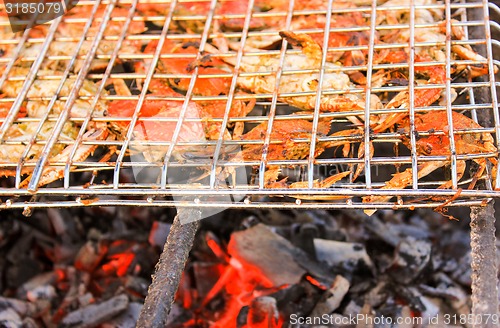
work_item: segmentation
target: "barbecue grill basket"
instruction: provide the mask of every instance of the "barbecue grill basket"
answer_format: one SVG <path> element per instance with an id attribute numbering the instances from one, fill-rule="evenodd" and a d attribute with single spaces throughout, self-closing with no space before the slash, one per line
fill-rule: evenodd
<path id="1" fill-rule="evenodd" d="M 185 1 L 79 1 L 74 8 L 79 14 L 61 16 L 45 24 L 45 29 L 38 36 L 36 27 L 13 34 L 10 30 L 11 21 L 4 17 L 0 22 L 6 37 L 1 39 L 0 75 L 0 108 L 6 108 L 0 129 L 0 143 L 4 153 L 0 168 L 5 175 L 0 188 L 1 208 L 71 207 L 112 205 L 235 208 L 253 207 L 342 208 L 374 209 L 480 205 L 499 194 L 500 180 L 492 178 L 497 151 L 463 153 L 455 148 L 454 136 L 472 132 L 491 135 L 496 150 L 500 147 L 500 124 L 496 86 L 494 52 L 500 44 L 491 35 L 500 27 L 487 19 L 498 8 L 489 2 L 444 1 L 416 1 L 389 6 L 360 0 L 356 6 L 330 2 L 320 9 L 302 9 L 300 1 L 290 1 L 287 10 L 257 10 L 257 3 L 251 0 L 241 13 L 215 11 L 222 2 L 207 1 L 204 16 L 179 10 L 190 5 Z M 280 38 L 266 49 L 241 48 L 246 42 L 276 38 L 280 31 L 291 31 L 294 17 L 323 17 L 326 26 L 336 17 L 362 16 L 366 24 L 332 25 L 330 31 L 339 35 L 357 32 L 368 37 L 357 45 L 350 43 L 327 47 L 330 35 L 323 28 L 292 30 L 321 36 L 323 51 L 320 69 L 290 69 L 284 66 L 287 57 L 302 52 Z M 368 86 L 354 84 L 347 90 L 319 90 L 314 92 L 270 93 L 240 91 L 237 78 L 274 75 L 278 80 L 288 75 L 319 74 L 318 86 L 329 72 L 328 57 L 351 52 L 367 53 L 367 61 L 346 66 L 335 65 L 339 74 L 361 74 Z M 411 118 L 426 111 L 447 112 L 448 124 L 454 110 L 481 124 L 466 130 L 440 131 L 450 145 L 449 156 L 424 155 L 417 148 L 418 139 L 426 136 L 413 130 L 390 129 L 376 134 L 369 125 L 375 115 L 408 112 Z M 374 80 L 380 71 L 414 72 L 433 66 L 443 68 L 446 73 L 445 83 L 426 86 L 443 91 L 440 101 L 425 107 L 396 108 L 391 110 L 374 108 L 371 95 L 377 95 L 384 105 L 400 92 L 408 90 L 411 95 L 423 88 L 415 74 L 408 74 L 407 85 L 396 80 L 378 85 Z M 308 120 L 314 133 L 323 120 L 332 120 L 332 127 L 328 134 L 312 133 L 314 138 L 292 138 L 291 144 L 306 148 L 309 155 L 299 159 L 272 159 L 264 150 L 258 160 L 243 159 L 240 152 L 253 144 L 265 149 L 284 141 L 271 136 L 278 123 Z M 307 113 L 285 103 L 284 98 L 326 95 L 357 95 L 366 103 L 363 110 L 320 112 L 318 104 Z M 265 121 L 268 127 L 260 140 L 218 138 L 187 140 L 183 137 L 184 126 L 201 129 L 207 122 L 234 131 L 237 125 L 244 126 L 244 134 Z M 209 53 L 211 57 L 233 62 L 236 68 L 224 74 L 203 75 L 197 67 L 180 74 L 167 73 L 158 69 L 164 60 L 187 58 L 203 63 Z M 445 166 L 419 180 L 414 173 L 408 188 L 381 189 L 395 174 L 431 161 L 446 162 Z M 177 118 L 149 117 L 139 114 L 141 109 L 150 105 L 153 98 L 177 102 L 181 109 Z M 229 94 L 206 96 L 195 93 L 195 80 L 226 77 L 230 82 Z M 189 103 L 227 101 L 223 116 L 213 118 L 189 116 Z M 148 93 L 147 87 L 162 79 L 187 79 L 188 88 L 178 95 Z M 257 60 L 274 55 L 280 63 L 278 70 L 254 72 L 238 71 L 246 60 Z M 342 152 L 348 148 L 333 147 L 314 157 L 322 143 L 343 140 L 331 134 L 348 129 L 358 129 L 359 133 L 343 139 L 354 141 L 347 156 Z M 171 140 L 138 139 L 134 126 L 149 127 L 155 124 L 173 131 Z M 378 63 L 373 58 L 380 50 L 399 51 L 410 48 L 408 62 Z M 197 54 L 173 54 L 160 51 L 167 42 L 187 42 L 200 48 Z M 431 63 L 420 63 L 415 59 L 418 49 L 438 46 L 443 50 L 444 58 Z M 324 187 L 313 182 L 352 169 L 361 164 L 365 166 L 362 175 L 355 180 L 352 173 L 334 184 Z M 131 110 L 119 117 L 110 115 L 104 105 L 119 100 L 130 100 Z M 237 101 L 256 104 L 246 117 L 229 117 L 229 108 Z M 458 59 L 451 54 L 454 45 L 471 47 L 485 58 Z M 414 34 L 443 29 L 448 37 L 442 41 L 418 41 Z M 409 33 L 409 43 L 379 43 L 380 36 L 390 33 Z M 281 167 L 278 182 L 287 177 L 287 182 L 268 188 L 266 172 L 277 166 Z M 402 13 L 406 21 L 396 24 L 379 21 L 389 10 Z M 419 15 L 425 11 L 431 13 L 441 12 L 443 22 L 420 23 Z M 488 163 L 486 171 L 472 190 L 468 189 L 480 161 Z M 394 196 L 390 201 L 375 203 L 361 202 L 364 196 Z M 280 20 L 280 26 L 263 28 L 251 26 L 257 19 L 266 22 Z M 49 170 L 59 173 L 61 178 L 45 186 L 42 181 Z M 471 79 L 466 70 L 486 66 L 487 74 Z M 71 114 L 81 101 L 90 104 L 90 110 L 80 115 Z M 22 114 L 32 106 L 49 107 L 38 116 Z M 373 156 L 356 156 L 360 146 L 368 153 L 370 142 L 375 146 Z M 463 29 L 465 37 L 460 40 L 451 37 L 453 27 Z M 148 43 L 159 43 L 153 52 L 142 52 Z M 124 81 L 130 94 L 119 94 L 120 81 Z M 465 161 L 467 167 L 464 177 L 459 177 L 460 166 Z M 351 117 L 369 118 L 355 126 Z M 5 87 L 14 86 L 15 96 L 7 95 Z M 300 188 L 288 187 L 293 181 L 302 181 Z M 437 188 L 447 181 L 451 181 L 451 188 Z M 33 21 L 18 20 L 16 24 L 30 25 Z M 466 68 L 462 74 L 454 74 L 458 66 Z M 61 28 L 79 33 L 61 34 Z M 224 49 L 221 40 L 229 42 L 230 48 Z M 142 23 L 145 28 L 138 33 L 134 30 Z M 21 130 L 15 138 L 11 131 L 15 128 Z M 408 141 L 408 148 L 401 140 L 405 134 Z M 136 69 L 142 62 L 145 69 L 141 72 Z M 242 26 L 234 30 L 229 22 Z M 105 130 L 105 138 L 95 135 Z M 420 101 L 409 96 L 412 104 Z M 133 51 L 139 43 L 141 51 Z"/>

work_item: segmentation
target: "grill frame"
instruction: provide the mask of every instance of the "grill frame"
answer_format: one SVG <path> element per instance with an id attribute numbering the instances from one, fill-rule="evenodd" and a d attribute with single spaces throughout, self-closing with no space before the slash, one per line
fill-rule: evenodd
<path id="1" fill-rule="evenodd" d="M 167 184 L 168 168 L 187 165 L 183 163 L 166 165 L 174 151 L 175 141 L 179 135 L 181 124 L 177 124 L 172 143 L 155 143 L 168 146 L 165 162 L 161 165 L 161 180 L 158 184 L 120 183 L 122 170 L 135 166 L 150 166 L 150 163 L 125 162 L 125 150 L 134 144 L 132 137 L 133 129 L 128 128 L 126 141 L 101 140 L 92 142 L 84 140 L 83 135 L 91 122 L 110 122 L 108 117 L 94 117 L 91 111 L 86 118 L 69 119 L 69 112 L 79 92 L 77 87 L 73 93 L 56 99 L 68 101 L 61 116 L 43 118 L 56 123 L 55 132 L 46 142 L 43 154 L 36 163 L 25 163 L 24 166 L 35 166 L 34 177 L 27 188 L 20 188 L 21 178 L 19 163 L 2 164 L 2 167 L 16 167 L 15 187 L 0 187 L 0 196 L 8 198 L 0 204 L 0 208 L 100 206 L 124 205 L 135 206 L 153 206 L 245 208 L 253 206 L 283 208 L 359 208 L 363 209 L 437 207 L 443 204 L 443 199 L 429 200 L 422 203 L 404 202 L 402 197 L 413 198 L 426 197 L 449 198 L 459 195 L 446 206 L 467 206 L 482 205 L 491 198 L 499 197 L 500 179 L 481 190 L 463 190 L 457 195 L 457 189 L 468 181 L 457 181 L 457 160 L 469 160 L 475 157 L 499 156 L 498 154 L 458 155 L 454 149 L 454 138 L 450 135 L 453 190 L 418 189 L 426 185 L 413 174 L 412 189 L 379 190 L 383 183 L 371 180 L 371 168 L 383 163 L 409 163 L 416 173 L 417 163 L 427 160 L 447 160 L 444 156 L 423 157 L 417 156 L 415 134 L 410 132 L 412 149 L 410 156 L 377 156 L 371 159 L 339 158 L 315 159 L 311 156 L 303 160 L 267 162 L 265 153 L 259 162 L 235 163 L 239 166 L 259 165 L 258 184 L 226 189 L 217 187 L 215 168 L 231 164 L 223 161 L 212 161 L 209 186 Z M 129 73 L 112 73 L 111 64 L 104 73 L 88 73 L 100 39 L 116 42 L 120 45 L 109 55 L 97 55 L 98 59 L 119 60 L 150 59 L 154 68 L 160 59 L 177 57 L 159 53 L 165 38 L 180 39 L 193 38 L 192 34 L 169 34 L 169 25 L 179 19 L 172 10 L 179 1 L 170 2 L 171 10 L 166 17 L 150 17 L 132 16 L 139 1 L 119 1 L 121 5 L 131 4 L 128 17 L 111 18 L 110 22 L 123 21 L 127 26 L 133 21 L 167 21 L 159 35 L 128 35 L 125 27 L 119 36 L 105 35 L 106 24 L 116 1 L 79 1 L 80 6 L 94 6 L 90 20 L 76 19 L 74 23 L 90 22 L 84 29 L 84 36 L 89 31 L 92 18 L 100 3 L 109 5 L 95 36 L 87 39 L 93 43 L 88 57 L 64 56 L 48 57 L 53 60 L 68 60 L 73 63 L 82 58 L 84 63 L 77 78 L 77 84 L 85 78 L 104 80 L 97 94 L 103 89 L 106 81 L 118 78 L 144 78 L 144 87 L 140 96 L 103 96 L 101 100 L 128 99 L 139 99 L 135 113 L 130 119 L 132 127 L 137 121 L 152 121 L 158 118 L 139 118 L 139 110 L 146 97 L 147 87 L 153 78 L 191 77 L 191 83 L 183 99 L 168 97 L 164 99 L 183 101 L 181 118 L 186 112 L 189 101 L 228 99 L 225 117 L 218 120 L 224 127 L 233 122 L 269 121 L 264 147 L 269 144 L 273 120 L 292 119 L 276 113 L 281 109 L 276 92 L 271 95 L 271 102 L 262 101 L 266 95 L 241 95 L 236 93 L 236 72 L 208 77 L 231 77 L 231 88 L 228 96 L 206 97 L 193 95 L 194 80 L 199 77 L 197 67 L 187 76 L 159 73 L 150 68 L 145 74 Z M 369 54 L 368 64 L 353 68 L 367 71 L 368 86 L 374 70 L 401 67 L 409 67 L 410 102 L 414 102 L 413 91 L 420 88 L 440 88 L 444 86 L 414 86 L 414 67 L 436 65 L 436 63 L 414 63 L 415 50 L 410 51 L 410 64 L 373 64 L 374 49 L 429 46 L 433 43 L 416 43 L 410 36 L 410 44 L 375 45 L 373 31 L 393 28 L 410 29 L 410 35 L 414 35 L 415 29 L 436 27 L 438 23 L 425 25 L 414 24 L 415 9 L 444 8 L 447 18 L 451 17 L 451 10 L 466 9 L 461 15 L 463 30 L 480 27 L 482 22 L 466 20 L 467 10 L 482 10 L 485 17 L 489 17 L 488 10 L 498 11 L 497 7 L 487 2 L 450 4 L 448 0 L 445 5 L 411 6 L 410 25 L 376 27 L 375 19 L 371 19 L 371 25 L 353 30 L 371 31 L 369 45 L 328 49 L 338 51 L 367 50 Z M 80 122 L 82 126 L 74 142 L 78 145 L 94 144 L 105 147 L 121 146 L 122 150 L 113 164 L 92 161 L 59 163 L 64 167 L 64 178 L 61 187 L 39 187 L 37 182 L 49 157 L 50 150 L 58 141 L 59 133 L 67 120 Z M 470 105 L 452 105 L 449 96 L 445 106 L 451 123 L 451 107 L 469 111 L 477 121 L 476 109 L 498 108 L 494 71 L 493 46 L 500 46 L 499 42 L 491 39 L 490 27 L 499 28 L 495 22 L 484 23 L 485 39 L 454 41 L 448 39 L 445 43 L 447 55 L 444 65 L 449 78 L 451 66 L 458 62 L 451 60 L 451 44 L 485 45 L 489 68 L 489 81 L 454 83 L 448 79 L 444 87 L 448 95 L 452 88 L 469 88 Z M 4 120 L 0 133 L 0 140 L 6 144 L 2 137 L 13 122 L 48 51 L 58 25 L 65 20 L 64 16 L 52 22 L 47 39 L 30 39 L 27 31 L 18 38 L 19 50 L 26 42 L 30 44 L 42 43 L 41 56 L 24 60 L 34 62 L 17 99 L 0 99 L 0 103 L 14 101 L 11 111 Z M 347 165 L 361 162 L 366 165 L 365 184 L 340 183 L 331 188 L 312 188 L 316 165 Z M 307 165 L 308 189 L 264 189 L 265 164 Z M 341 201 L 303 201 L 290 198 L 267 199 L 263 196 L 299 195 L 359 197 L 373 195 L 387 195 L 398 196 L 398 201 L 382 204 L 369 204 L 349 199 Z M 235 119 L 227 116 L 232 99 L 247 99 L 252 97 L 270 107 L 267 116 L 253 116 Z M 84 171 L 113 170 L 112 184 L 72 184 L 71 166 L 84 167 Z M 120 53 L 119 47 L 125 40 L 159 40 L 157 51 L 153 55 Z M 331 1 L 327 10 L 293 12 L 294 16 L 309 13 L 323 14 L 359 11 L 376 17 L 383 9 L 374 4 L 353 9 L 332 8 Z M 242 35 L 242 44 L 247 37 L 268 35 L 260 31 L 248 31 L 253 0 L 245 15 L 228 15 L 234 18 L 245 18 L 243 32 L 223 32 L 223 36 L 230 38 Z M 495 124 L 479 130 L 486 133 L 495 133 L 496 148 L 500 149 L 500 118 L 497 111 L 491 110 Z M 349 92 L 360 93 L 395 92 L 405 90 L 404 86 L 386 87 L 381 88 L 358 88 Z M 285 39 L 281 50 L 265 51 L 244 55 L 252 56 L 274 53 L 280 56 L 281 64 L 287 54 L 298 54 L 299 50 L 285 50 L 287 44 Z M 228 142 L 220 138 L 210 143 L 215 146 L 216 156 L 220 153 L 224 144 L 241 146 L 255 142 L 243 140 Z M 324 92 L 318 88 L 316 110 L 302 117 L 313 120 L 313 136 L 319 120 L 319 95 L 338 92 Z M 489 88 L 490 103 L 474 103 L 477 88 Z M 217 36 L 209 31 L 212 24 L 206 24 L 203 33 L 198 34 L 201 51 L 208 40 Z M 369 151 L 370 123 L 368 119 L 364 126 L 365 153 Z M 366 109 L 355 114 L 368 116 L 383 112 L 370 110 L 370 97 L 366 97 Z M 345 121 L 346 113 L 328 113 L 321 116 Z M 240 66 L 244 53 L 238 52 L 219 56 L 236 56 L 236 67 Z M 219 18 L 212 9 L 204 19 L 210 23 Z M 282 13 L 287 19 L 284 27 L 290 27 L 292 2 L 288 12 Z M 330 140 L 316 137 L 311 140 L 310 155 L 314 155 L 314 145 L 320 140 Z M 232 195 L 242 200 L 229 202 L 220 200 L 226 195 Z M 399 133 L 384 133 L 385 140 L 397 139 Z M 60 38 L 64 42 L 84 42 L 83 38 Z M 0 63 L 7 63 L 7 73 L 14 61 L 0 58 Z M 354 28 L 334 28 L 329 31 L 352 31 Z M 182 201 L 163 199 L 170 196 L 184 197 Z M 270 13 L 254 13 L 253 17 L 268 17 Z M 319 86 L 326 70 L 319 69 Z M 279 70 L 278 74 L 304 73 L 309 71 L 288 72 Z M 324 45 L 328 44 L 329 33 L 324 33 Z M 185 16 L 186 20 L 200 19 L 200 16 Z M 0 88 L 7 78 L 5 73 L 0 79 Z M 86 97 L 95 104 L 100 97 Z M 410 116 L 414 118 L 415 108 L 410 106 Z M 321 59 L 323 69 L 326 59 L 326 51 Z M 445 28 L 451 33 L 450 18 Z M 354 67 L 343 67 L 339 71 L 349 71 Z M 37 121 L 32 118 L 24 118 L 17 121 Z M 10 43 L 14 40 L 2 40 L 0 45 Z M 473 64 L 475 61 L 461 61 L 462 64 Z M 240 73 L 239 76 L 250 76 L 254 73 Z M 48 81 L 59 76 L 44 76 Z M 132 199 L 120 200 L 119 195 Z M 193 201 L 186 201 L 184 196 L 189 196 Z M 215 0 L 210 2 L 213 9 L 216 4 Z M 199 141 L 200 147 L 209 143 Z M 405 9 L 402 5 L 391 9 Z M 192 58 L 201 58 L 199 53 Z M 41 100 L 56 100 L 52 97 Z M 314 31 L 321 34 L 321 28 Z M 198 122 L 203 120 L 185 119 Z M 436 110 L 439 106 L 429 108 Z M 153 3 L 164 3 L 159 0 Z"/>

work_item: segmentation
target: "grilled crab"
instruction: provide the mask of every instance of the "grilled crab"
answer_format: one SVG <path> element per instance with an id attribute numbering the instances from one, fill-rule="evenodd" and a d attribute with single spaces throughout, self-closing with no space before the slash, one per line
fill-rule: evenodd
<path id="1" fill-rule="evenodd" d="M 60 114 L 65 105 L 65 101 L 56 100 L 50 113 L 47 113 L 48 100 L 39 98 L 53 97 L 60 83 L 60 80 L 50 79 L 44 81 L 43 77 L 49 75 L 64 75 L 60 72 L 41 70 L 37 73 L 40 78 L 35 80 L 27 95 L 25 105 L 21 108 L 18 118 L 26 116 L 37 120 L 17 120 L 10 126 L 6 130 L 2 140 L 9 142 L 2 145 L 0 155 L 0 163 L 13 163 L 17 162 L 21 164 L 32 163 L 40 157 L 44 146 L 43 142 L 48 140 L 53 132 L 55 122 L 50 120 L 42 121 L 45 116 L 54 117 Z M 53 166 L 54 163 L 66 163 L 75 146 L 73 143 L 78 135 L 82 124 L 77 120 L 70 120 L 65 123 L 58 140 L 49 155 L 49 163 L 43 172 L 38 185 L 43 186 L 59 179 L 64 176 L 64 166 Z M 97 101 L 96 106 L 92 108 L 92 101 L 98 90 L 95 83 L 85 80 L 79 93 L 79 97 L 87 97 L 87 99 L 77 99 L 70 111 L 70 118 L 77 119 L 85 119 L 92 110 L 94 117 L 102 116 L 107 106 L 107 102 L 101 99 Z M 19 93 L 24 81 L 15 80 L 14 77 L 25 76 L 29 68 L 17 67 L 10 72 L 9 78 L 1 88 L 2 97 L 15 98 Z M 104 140 L 108 135 L 106 124 L 91 123 L 88 129 L 83 136 L 83 141 Z M 98 146 L 94 144 L 83 144 L 78 147 L 71 161 L 76 162 L 84 161 Z M 67 97 L 75 82 L 74 77 L 68 77 L 59 95 L 61 97 Z M 0 172 L 4 176 L 15 176 L 15 169 L 6 167 Z M 22 175 L 31 174 L 34 165 L 23 165 Z M 8 114 L 10 107 L 5 104 L 0 113 L 4 117 Z M 28 177 L 21 182 L 21 187 L 26 186 L 32 177 Z M 31 143 L 36 134 L 36 139 Z"/>
<path id="2" fill-rule="evenodd" d="M 446 111 L 434 111 L 423 114 L 419 114 L 415 116 L 415 131 L 420 134 L 429 133 L 429 136 L 418 136 L 416 143 L 416 149 L 419 156 L 451 156 L 449 137 L 449 128 Z M 479 129 L 483 127 L 466 116 L 457 112 L 452 112 L 452 121 L 454 130 L 459 130 L 466 131 L 462 134 L 454 133 L 454 140 L 457 155 L 476 154 L 488 154 L 486 153 L 498 154 L 498 151 L 494 144 L 494 139 L 490 133 L 466 132 L 469 129 Z M 410 168 L 402 172 L 395 174 L 391 180 L 381 189 L 403 189 L 412 183 L 412 169 Z M 468 188 L 472 189 L 477 181 L 483 174 L 486 168 L 488 162 L 494 165 L 493 176 L 496 176 L 497 166 L 497 159 L 493 157 L 485 158 L 484 157 L 471 159 L 479 165 L 479 168 L 474 175 Z M 449 160 L 443 161 L 428 161 L 418 165 L 418 177 L 419 179 L 428 175 L 439 168 L 450 164 Z M 410 149 L 409 132 L 409 119 L 407 118 L 400 123 L 402 130 L 405 134 L 403 141 L 406 146 Z M 389 201 L 392 197 L 386 196 L 370 196 L 362 199 L 366 203 L 385 202 Z M 459 182 L 465 172 L 466 164 L 465 160 L 457 160 L 457 179 Z M 438 187 L 441 189 L 449 188 L 453 185 L 450 180 Z M 364 212 L 370 215 L 374 213 L 374 210 L 368 210 Z"/>
<path id="3" fill-rule="evenodd" d="M 322 49 L 311 37 L 305 34 L 297 34 L 290 32 L 280 32 L 280 35 L 294 45 L 301 47 L 303 54 L 286 55 L 282 68 L 284 73 L 281 77 L 278 90 L 278 94 L 296 93 L 292 96 L 279 96 L 279 100 L 303 110 L 314 110 L 316 101 L 316 92 L 318 88 L 319 73 L 288 73 L 295 70 L 320 70 L 321 63 Z M 340 66 L 330 63 L 326 63 L 324 68 L 325 72 L 321 89 L 325 91 L 342 91 L 343 95 L 331 94 L 322 94 L 320 101 L 320 110 L 324 112 L 355 111 L 363 110 L 365 103 L 362 96 L 349 92 L 354 86 L 350 81 L 348 75 L 341 72 Z M 274 94 L 276 85 L 276 73 L 280 68 L 280 57 L 275 55 L 264 55 L 262 56 L 247 56 L 242 59 L 240 69 L 247 73 L 256 73 L 251 76 L 239 76 L 237 83 L 243 89 L 258 94 Z M 235 65 L 235 59 L 224 57 L 224 60 Z M 314 95 L 296 95 L 300 92 L 314 93 Z M 376 107 L 381 102 L 374 99 L 373 103 Z M 207 47 L 209 51 L 218 52 L 215 48 Z"/>
<path id="4" fill-rule="evenodd" d="M 270 137 L 270 143 L 266 149 L 267 155 L 266 161 L 295 160 L 307 158 L 310 153 L 310 141 L 312 137 L 313 123 L 305 119 L 297 118 L 289 120 L 278 120 L 274 121 Z M 299 188 L 305 185 L 301 182 L 292 184 L 288 187 L 286 183 L 287 178 L 278 181 L 279 176 L 281 171 L 279 165 L 268 165 L 264 175 L 266 188 Z M 262 144 L 245 144 L 239 157 L 244 160 L 249 161 L 261 161 L 264 149 Z M 268 122 L 262 122 L 247 133 L 242 136 L 240 140 L 255 141 L 261 141 L 265 138 L 268 125 Z M 315 150 L 314 157 L 318 156 L 328 148 L 346 145 L 353 141 L 348 140 L 333 140 L 329 141 L 318 141 L 315 146 Z M 327 137 L 330 130 L 330 120 L 322 119 L 318 122 L 317 131 L 317 137 Z M 327 187 L 346 176 L 349 172 L 343 172 L 338 175 L 333 176 L 326 179 L 322 182 L 315 182 L 315 187 Z M 340 133 L 336 133 L 331 136 L 342 136 L 343 131 Z"/>

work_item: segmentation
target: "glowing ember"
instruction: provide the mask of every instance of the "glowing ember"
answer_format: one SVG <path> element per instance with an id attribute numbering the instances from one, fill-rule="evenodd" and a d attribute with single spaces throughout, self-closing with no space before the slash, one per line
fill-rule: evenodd
<path id="1" fill-rule="evenodd" d="M 213 253 L 216 259 L 224 263 L 211 266 L 212 270 L 217 270 L 218 279 L 205 295 L 197 295 L 190 287 L 193 282 L 188 274 L 184 273 L 176 298 L 176 302 L 193 313 L 200 314 L 200 316 L 184 322 L 183 326 L 190 326 L 200 321 L 213 327 L 229 328 L 244 327 L 281 327 L 283 323 L 276 306 L 274 298 L 268 296 L 289 285 L 278 286 L 266 276 L 258 266 L 241 260 L 241 258 L 232 253 L 228 254 L 215 238 L 207 235 L 205 239 L 208 247 Z M 246 310 L 246 323 L 241 326 Z M 214 311 L 206 310 L 215 307 Z"/>
<path id="2" fill-rule="evenodd" d="M 121 254 L 117 254 L 110 257 L 110 261 L 101 267 L 104 272 L 109 275 L 115 274 L 119 277 L 122 277 L 126 275 L 129 268 L 135 257 L 134 253 L 123 253 Z"/>
<path id="3" fill-rule="evenodd" d="M 305 279 L 311 283 L 313 285 L 323 290 L 326 290 L 329 289 L 320 282 L 311 276 L 310 275 L 306 275 Z"/>

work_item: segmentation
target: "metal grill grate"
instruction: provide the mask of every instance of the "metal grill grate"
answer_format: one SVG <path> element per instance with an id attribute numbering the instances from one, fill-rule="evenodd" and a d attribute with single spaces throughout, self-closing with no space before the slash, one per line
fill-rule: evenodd
<path id="1" fill-rule="evenodd" d="M 80 1 L 68 14 L 24 32 L 11 33 L 7 17 L 0 20 L 0 66 L 1 159 L 0 168 L 6 177 L 0 184 L 1 208 L 108 205 L 247 207 L 402 208 L 479 205 L 486 199 L 499 196 L 500 180 L 492 178 L 500 144 L 500 131 L 493 51 L 500 44 L 491 38 L 491 29 L 498 29 L 498 24 L 478 17 L 489 17 L 489 11 L 499 9 L 487 2 L 438 2 L 429 0 L 373 2 L 291 1 L 276 2 L 274 9 L 261 0 L 237 1 L 150 1 Z M 307 32 L 324 50 L 308 56 L 293 39 Z M 383 188 L 399 171 L 402 182 Z M 317 184 L 332 176 L 340 178 L 333 184 Z M 234 114 L 245 106 L 254 106 L 250 113 Z M 433 102 L 424 92 L 437 93 L 439 99 Z M 400 118 L 386 127 L 378 128 L 392 117 Z M 392 106 L 394 98 L 406 96 L 401 104 Z M 429 174 L 420 178 L 415 173 L 418 167 Z M 484 164 L 487 168 L 479 178 L 476 173 Z M 282 40 L 280 31 L 294 31 Z M 358 176 L 354 173 L 359 164 L 365 167 Z M 458 55 L 467 49 L 476 56 Z M 158 89 L 168 84 L 176 91 Z M 330 110 L 324 110 L 324 101 L 330 101 Z M 443 73 L 437 77 L 429 76 L 434 70 Z M 473 190 L 467 189 L 477 179 Z"/>

